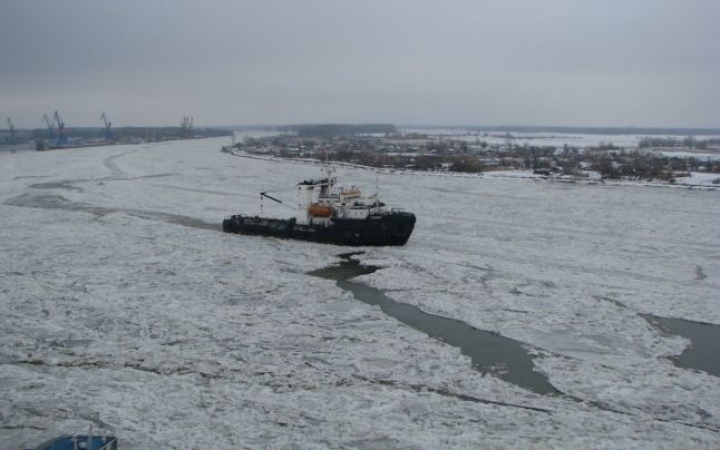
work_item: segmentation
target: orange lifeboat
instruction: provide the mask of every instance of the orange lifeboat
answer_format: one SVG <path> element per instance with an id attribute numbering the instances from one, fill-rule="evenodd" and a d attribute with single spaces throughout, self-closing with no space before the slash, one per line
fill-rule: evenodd
<path id="1" fill-rule="evenodd" d="M 309 212 L 311 216 L 318 217 L 331 217 L 333 212 L 333 208 L 331 206 L 327 206 L 315 203 L 309 207 Z"/>

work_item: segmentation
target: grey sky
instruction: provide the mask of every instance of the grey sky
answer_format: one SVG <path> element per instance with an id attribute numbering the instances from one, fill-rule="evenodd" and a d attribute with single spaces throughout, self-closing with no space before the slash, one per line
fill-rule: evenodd
<path id="1" fill-rule="evenodd" d="M 42 114 L 59 108 L 69 126 L 99 126 L 99 114 L 105 110 L 116 125 L 178 125 L 183 115 L 194 115 L 197 125 L 341 122 L 387 122 L 396 124 L 638 126 L 719 127 L 720 115 L 720 1 L 714 0 L 415 0 L 252 0 L 1 0 L 0 5 L 0 119 L 10 116 L 18 127 L 39 127 Z"/>

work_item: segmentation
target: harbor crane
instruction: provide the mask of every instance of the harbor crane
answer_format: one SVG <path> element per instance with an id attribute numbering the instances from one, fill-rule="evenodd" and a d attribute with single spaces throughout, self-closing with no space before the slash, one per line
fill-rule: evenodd
<path id="1" fill-rule="evenodd" d="M 15 141 L 15 128 L 10 118 L 7 118 L 7 122 L 9 127 L 10 137 L 10 142 L 14 143 Z"/>
<path id="2" fill-rule="evenodd" d="M 46 114 L 43 115 L 43 120 L 45 123 L 48 129 L 48 139 L 51 139 L 54 133 L 54 123 L 50 121 L 49 116 Z"/>
<path id="3" fill-rule="evenodd" d="M 65 127 L 65 123 L 61 119 L 58 111 L 56 110 L 54 113 L 54 120 L 56 121 L 58 130 L 58 138 L 56 144 L 57 148 L 58 147 L 64 146 L 68 144 L 68 140 L 67 131 Z"/>
<path id="4" fill-rule="evenodd" d="M 105 128 L 105 141 L 109 141 L 113 140 L 113 134 L 111 129 L 112 125 L 112 124 L 109 120 L 105 112 L 103 112 L 100 117 L 103 122 L 104 122 Z"/>

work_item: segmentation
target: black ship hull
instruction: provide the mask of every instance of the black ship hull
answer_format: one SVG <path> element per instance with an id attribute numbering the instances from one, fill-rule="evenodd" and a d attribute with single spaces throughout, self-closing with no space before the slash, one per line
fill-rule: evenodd
<path id="1" fill-rule="evenodd" d="M 407 242 L 413 230 L 416 219 L 415 214 L 404 212 L 391 212 L 393 213 L 371 215 L 366 219 L 332 219 L 328 224 L 322 223 L 305 225 L 296 223 L 296 219 L 273 219 L 254 216 L 234 215 L 223 221 L 223 231 L 233 233 L 248 235 L 256 235 L 351 246 L 402 246 Z"/>

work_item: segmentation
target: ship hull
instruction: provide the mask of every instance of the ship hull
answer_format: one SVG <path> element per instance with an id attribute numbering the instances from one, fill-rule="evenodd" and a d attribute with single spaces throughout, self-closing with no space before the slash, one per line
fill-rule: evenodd
<path id="1" fill-rule="evenodd" d="M 223 221 L 223 231 L 236 234 L 267 236 L 288 239 L 292 239 L 340 245 L 355 246 L 402 246 L 407 242 L 414 228 L 416 219 L 414 214 L 403 212 L 395 212 L 387 214 L 370 215 L 367 219 L 333 219 L 327 224 L 299 224 L 293 219 L 273 219 L 254 216 L 234 215 Z"/>

